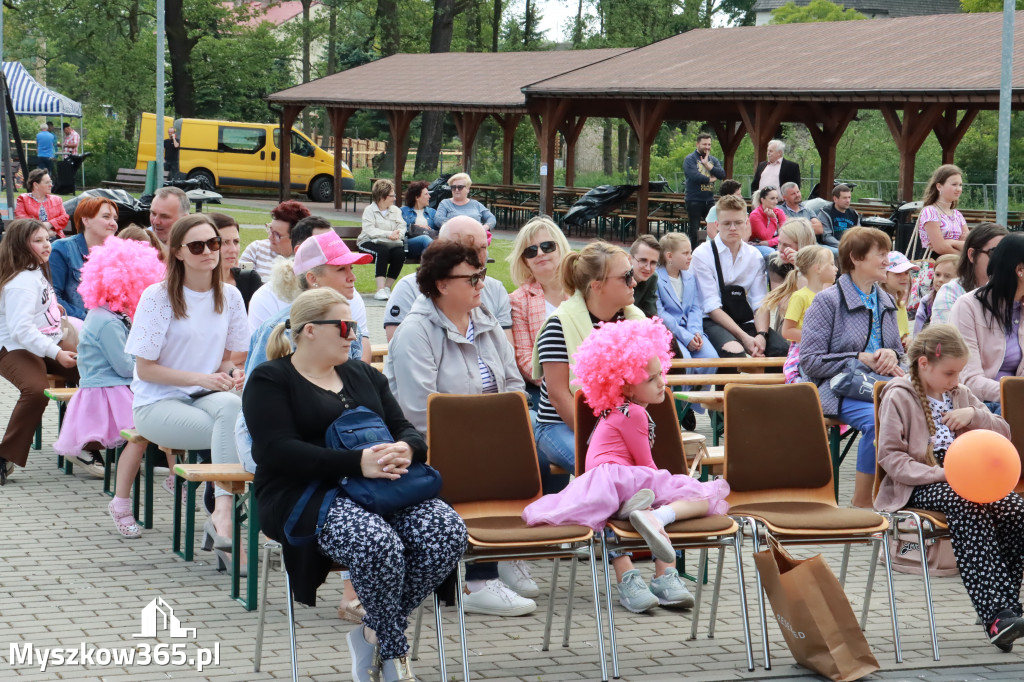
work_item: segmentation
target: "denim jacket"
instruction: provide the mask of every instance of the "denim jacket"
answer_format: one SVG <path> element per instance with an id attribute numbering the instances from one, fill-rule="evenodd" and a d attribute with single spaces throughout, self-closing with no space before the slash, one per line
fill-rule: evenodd
<path id="1" fill-rule="evenodd" d="M 124 351 L 129 331 L 129 327 L 123 318 L 104 307 L 98 307 L 89 311 L 82 326 L 79 339 L 77 364 L 80 376 L 79 386 L 83 388 L 93 388 L 131 385 L 135 362 L 134 357 Z"/>
<path id="2" fill-rule="evenodd" d="M 429 236 L 433 239 L 437 239 L 438 227 L 435 222 L 436 210 L 428 206 L 424 210 L 424 215 L 429 227 L 427 228 L 415 225 L 416 217 L 415 209 L 404 205 L 401 209 L 402 216 L 407 225 L 407 237 L 413 237 L 423 235 Z"/>
<path id="3" fill-rule="evenodd" d="M 68 316 L 84 320 L 87 312 L 81 297 L 78 292 L 78 287 L 81 281 L 81 270 L 89 251 L 84 234 L 79 234 L 58 240 L 53 243 L 49 261 L 52 283 L 59 302 Z"/>

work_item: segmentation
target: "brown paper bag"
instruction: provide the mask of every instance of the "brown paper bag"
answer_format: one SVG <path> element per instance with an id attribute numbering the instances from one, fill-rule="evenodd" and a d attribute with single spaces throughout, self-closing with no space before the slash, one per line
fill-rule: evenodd
<path id="1" fill-rule="evenodd" d="M 836 682 L 847 682 L 859 679 L 879 669 L 879 665 L 872 653 L 851 606 L 839 582 L 821 555 L 802 560 L 793 559 L 775 539 L 769 536 L 769 549 L 754 554 L 754 560 L 776 619 L 792 655 L 798 663 Z"/>

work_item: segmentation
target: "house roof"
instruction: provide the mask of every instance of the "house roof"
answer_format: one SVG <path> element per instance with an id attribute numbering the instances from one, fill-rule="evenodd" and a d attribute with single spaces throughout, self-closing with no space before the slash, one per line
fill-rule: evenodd
<path id="1" fill-rule="evenodd" d="M 257 1 L 247 3 L 254 12 L 253 18 L 244 23 L 251 27 L 255 27 L 264 22 L 270 22 L 275 26 L 279 26 L 284 23 L 302 15 L 302 2 L 298 0 L 287 0 L 283 2 L 275 2 L 265 5 Z M 314 0 L 311 4 L 311 8 L 321 4 L 320 0 Z"/>
<path id="2" fill-rule="evenodd" d="M 891 18 L 937 14 L 961 13 L 960 0 L 841 0 L 837 3 L 848 9 L 853 9 L 868 14 L 886 14 Z M 807 6 L 811 0 L 757 0 L 752 9 L 755 12 L 769 12 L 779 8 L 791 1 L 800 6 Z"/>
<path id="3" fill-rule="evenodd" d="M 527 96 L 578 98 L 653 98 L 699 101 L 734 99 L 794 100 L 886 102 L 905 101 L 959 101 L 991 106 L 997 102 L 1000 81 L 1002 13 L 922 15 L 910 18 L 693 30 L 620 55 L 615 58 L 540 81 L 523 89 Z M 1024 101 L 1024 67 L 1024 12 L 1017 12 L 1013 76 L 1014 100 Z"/>
<path id="4" fill-rule="evenodd" d="M 629 51 L 625 49 L 595 49 L 591 50 L 527 52 L 398 54 L 272 94 L 267 99 L 274 103 L 316 106 L 349 106 L 374 109 L 526 111 L 523 87 L 531 83 L 605 60 Z"/>

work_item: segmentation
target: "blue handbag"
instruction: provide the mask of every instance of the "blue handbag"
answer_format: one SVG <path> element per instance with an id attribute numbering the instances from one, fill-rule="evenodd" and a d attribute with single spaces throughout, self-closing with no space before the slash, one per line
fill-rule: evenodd
<path id="1" fill-rule="evenodd" d="M 328 510 L 338 494 L 344 494 L 369 512 L 385 517 L 436 496 L 440 492 L 442 481 L 439 471 L 425 464 L 413 461 L 408 468 L 408 472 L 396 480 L 345 476 L 339 480 L 337 485 L 326 492 L 318 514 L 316 529 L 313 536 L 295 536 L 291 534 L 310 499 L 320 485 L 318 481 L 311 482 L 293 508 L 285 525 L 285 535 L 290 544 L 299 546 L 311 543 L 322 530 Z M 334 449 L 359 451 L 377 445 L 395 442 L 388 428 L 379 415 L 368 408 L 361 406 L 346 410 L 329 426 L 325 438 L 326 447 Z"/>

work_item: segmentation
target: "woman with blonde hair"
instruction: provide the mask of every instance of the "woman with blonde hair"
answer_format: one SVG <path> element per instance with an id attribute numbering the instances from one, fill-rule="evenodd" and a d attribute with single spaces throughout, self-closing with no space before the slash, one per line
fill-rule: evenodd
<path id="1" fill-rule="evenodd" d="M 469 198 L 469 194 L 472 183 L 470 176 L 466 173 L 457 173 L 449 178 L 448 183 L 452 193 L 452 197 L 441 201 L 437 209 L 434 220 L 435 225 L 439 228 L 456 215 L 465 215 L 470 217 L 484 225 L 490 234 L 496 224 L 496 217 L 480 202 Z"/>
<path id="2" fill-rule="evenodd" d="M 436 497 L 406 508 L 385 518 L 364 509 L 346 495 L 337 495 L 329 505 L 323 524 L 316 529 L 316 514 L 302 516 L 297 526 L 288 530 L 293 537 L 315 536 L 315 541 L 305 545 L 291 545 L 285 530 L 286 521 L 311 483 L 318 483 L 305 509 L 318 511 L 326 494 L 344 477 L 396 480 L 408 472 L 409 464 L 426 461 L 426 440 L 405 417 L 384 376 L 365 363 L 349 359 L 349 346 L 357 333 L 347 301 L 335 290 L 324 288 L 304 292 L 293 303 L 287 320 L 277 326 L 268 344 L 268 361 L 255 369 L 244 391 L 244 413 L 253 437 L 253 455 L 257 464 L 254 486 L 263 531 L 283 544 L 284 562 L 296 600 L 315 606 L 317 588 L 324 582 L 334 562 L 346 565 L 366 612 L 363 623 L 347 634 L 354 681 L 380 680 L 382 668 L 393 666 L 394 680 L 415 681 L 409 662 L 405 631 L 410 613 L 455 569 L 468 541 L 465 525 L 452 508 Z M 325 446 L 325 433 L 343 411 L 366 408 L 383 420 L 395 442 L 360 450 L 331 449 Z M 295 351 L 284 333 L 288 328 Z"/>
<path id="3" fill-rule="evenodd" d="M 555 222 L 546 216 L 538 216 L 527 222 L 519 231 L 507 258 L 511 278 L 518 288 L 509 295 L 513 322 L 512 331 L 517 364 L 527 384 L 527 389 L 535 404 L 539 397 L 540 379 L 533 379 L 532 358 L 534 343 L 546 319 L 567 297 L 560 278 L 560 267 L 562 260 L 571 250 L 567 240 Z"/>
<path id="4" fill-rule="evenodd" d="M 405 247 L 404 242 L 407 232 L 407 226 L 401 211 L 395 204 L 397 195 L 394 184 L 390 180 L 380 179 L 375 182 L 371 191 L 372 202 L 364 209 L 362 217 L 362 230 L 357 239 L 357 248 L 374 256 L 375 266 L 376 292 L 373 299 L 386 301 L 390 296 L 391 288 L 398 277 L 405 262 Z"/>

